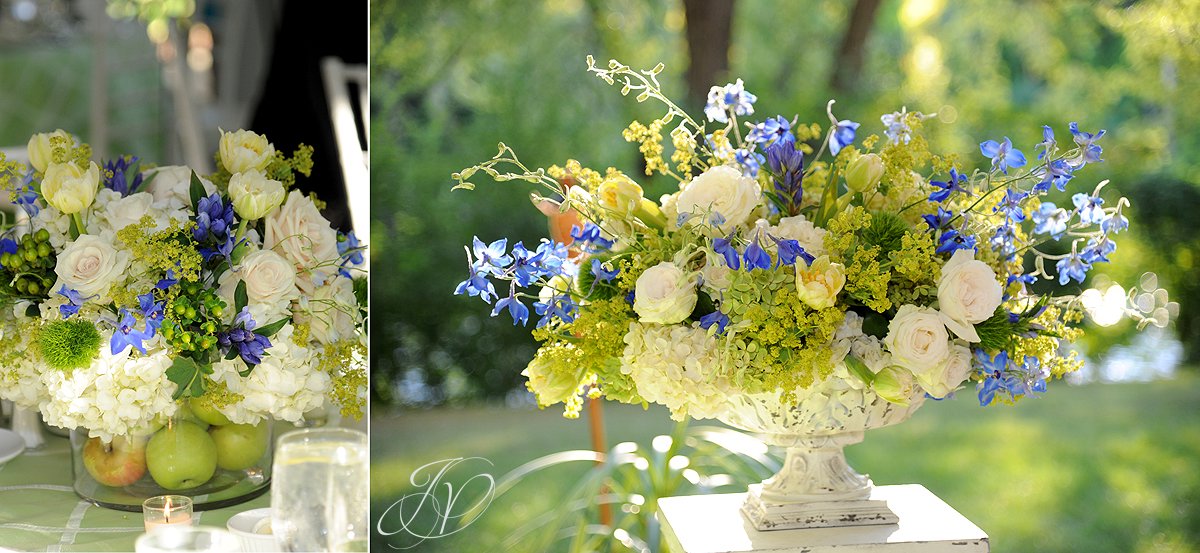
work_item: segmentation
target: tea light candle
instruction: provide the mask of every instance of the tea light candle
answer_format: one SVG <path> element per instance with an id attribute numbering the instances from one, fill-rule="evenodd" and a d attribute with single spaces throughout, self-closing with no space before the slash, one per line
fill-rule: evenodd
<path id="1" fill-rule="evenodd" d="M 192 521 L 193 501 L 189 497 L 177 495 L 166 495 L 153 497 L 143 502 L 143 513 L 145 529 L 148 533 L 159 527 L 166 526 L 190 526 Z"/>

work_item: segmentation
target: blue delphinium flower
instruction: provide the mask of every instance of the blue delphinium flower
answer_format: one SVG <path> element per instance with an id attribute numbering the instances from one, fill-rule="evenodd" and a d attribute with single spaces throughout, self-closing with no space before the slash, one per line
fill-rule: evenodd
<path id="1" fill-rule="evenodd" d="M 1006 175 L 1009 167 L 1016 168 L 1023 167 L 1027 162 L 1025 156 L 1021 151 L 1014 148 L 1009 138 L 1005 136 L 1003 142 L 999 142 L 992 140 L 988 140 L 980 144 L 980 150 L 984 156 L 992 159 L 993 169 L 998 169 Z"/>
<path id="2" fill-rule="evenodd" d="M 582 230 L 578 225 L 573 225 L 570 234 L 578 247 L 587 253 L 598 253 L 612 248 L 614 242 L 603 237 L 600 227 L 590 221 L 584 223 Z"/>
<path id="3" fill-rule="evenodd" d="M 163 278 L 156 283 L 155 288 L 161 290 L 165 290 L 178 283 L 178 280 L 175 276 L 174 269 L 168 269 Z"/>
<path id="4" fill-rule="evenodd" d="M 578 310 L 578 305 L 574 303 L 568 295 L 564 294 L 555 294 L 547 302 L 539 301 L 534 304 L 536 313 L 542 317 L 535 327 L 541 327 L 547 324 L 556 318 L 565 323 L 572 323 L 575 319 L 575 314 Z"/>
<path id="5" fill-rule="evenodd" d="M 939 244 L 935 251 L 937 253 L 952 253 L 957 250 L 962 249 L 975 249 L 977 240 L 975 236 L 965 234 L 955 229 L 947 229 L 939 238 Z"/>
<path id="6" fill-rule="evenodd" d="M 132 156 L 123 156 L 118 158 L 104 162 L 103 166 L 105 170 L 101 175 L 105 175 L 103 179 L 103 186 L 117 192 L 122 196 L 127 196 L 138 191 L 143 181 L 143 174 L 138 170 L 139 158 Z M 111 173 L 111 177 L 107 176 Z"/>
<path id="7" fill-rule="evenodd" d="M 1086 273 L 1090 270 L 1091 264 L 1086 261 L 1079 255 L 1075 252 L 1063 258 L 1056 263 L 1056 269 L 1058 272 L 1060 285 L 1066 285 L 1071 279 L 1075 279 L 1077 282 L 1082 283 L 1086 277 Z"/>
<path id="8" fill-rule="evenodd" d="M 478 296 L 487 303 L 491 303 L 491 300 L 497 297 L 493 284 L 486 278 L 487 274 L 478 270 L 473 263 L 469 268 L 469 277 L 456 287 L 455 295 L 467 294 L 470 296 Z"/>
<path id="9" fill-rule="evenodd" d="M 954 213 L 939 206 L 938 206 L 936 214 L 931 214 L 923 215 L 922 218 L 931 230 L 937 230 L 948 225 L 954 216 Z"/>
<path id="10" fill-rule="evenodd" d="M 148 329 L 156 332 L 161 326 L 165 317 L 165 301 L 155 301 L 152 291 L 138 296 L 139 303 L 139 310 L 147 324 Z"/>
<path id="11" fill-rule="evenodd" d="M 911 129 L 905 121 L 907 113 L 905 109 L 901 111 L 881 116 L 881 121 L 885 126 L 885 133 L 894 145 L 902 142 L 906 144 L 911 140 Z"/>
<path id="12" fill-rule="evenodd" d="M 709 120 L 724 123 L 728 122 L 728 111 L 732 110 L 736 116 L 745 116 L 753 114 L 753 105 L 757 100 L 756 96 L 746 91 L 742 79 L 738 79 L 735 83 L 730 83 L 722 87 L 714 86 L 710 89 L 704 111 Z"/>
<path id="13" fill-rule="evenodd" d="M 1082 193 L 1077 193 L 1071 197 L 1073 202 L 1078 211 L 1081 221 L 1085 224 L 1097 224 L 1102 223 L 1107 216 L 1102 207 L 1104 200 L 1098 196 L 1092 196 Z"/>
<path id="14" fill-rule="evenodd" d="M 603 262 L 599 259 L 592 259 L 591 268 L 591 273 L 595 276 L 597 281 L 608 282 L 612 281 L 620 272 L 619 268 L 606 269 Z"/>
<path id="15" fill-rule="evenodd" d="M 154 330 L 148 326 L 143 330 L 139 330 L 136 318 L 127 309 L 121 309 L 119 321 L 110 341 L 110 352 L 115 355 L 132 346 L 145 355 L 146 350 L 142 342 L 154 337 Z"/>
<path id="16" fill-rule="evenodd" d="M 518 286 L 525 287 L 530 286 L 541 274 L 540 264 L 542 253 L 532 252 L 526 249 L 522 242 L 518 242 L 512 249 L 512 256 L 513 260 L 512 264 L 511 273 L 514 281 Z"/>
<path id="17" fill-rule="evenodd" d="M 1003 214 L 1008 219 L 1015 223 L 1020 223 L 1026 219 L 1026 215 L 1022 205 L 1029 195 L 1014 188 L 1008 188 L 1004 198 L 992 211 Z"/>
<path id="18" fill-rule="evenodd" d="M 771 261 L 770 256 L 760 244 L 760 232 L 756 232 L 754 238 L 746 248 L 743 256 L 745 263 L 745 267 L 747 271 L 752 271 L 756 269 L 761 269 L 765 270 L 771 268 Z"/>
<path id="19" fill-rule="evenodd" d="M 1047 154 L 1057 146 L 1053 129 L 1048 125 L 1043 125 L 1043 141 L 1039 143 L 1034 148 L 1043 150 L 1038 155 L 1038 159 L 1040 160 L 1044 159 Z"/>
<path id="20" fill-rule="evenodd" d="M 1073 178 L 1073 172 L 1074 168 L 1064 160 L 1059 159 L 1049 163 L 1047 167 L 1039 169 L 1034 174 L 1043 180 L 1034 184 L 1032 190 L 1036 193 L 1047 193 L 1052 185 L 1056 187 L 1059 191 L 1065 191 L 1067 183 Z"/>
<path id="21" fill-rule="evenodd" d="M 735 160 L 743 169 L 744 173 L 748 176 L 753 178 L 757 177 L 759 171 L 762 164 L 766 162 L 765 156 L 755 151 L 744 148 L 735 150 Z"/>
<path id="22" fill-rule="evenodd" d="M 993 250 L 1001 253 L 1005 255 L 1007 260 L 1011 260 L 1015 256 L 1016 248 L 1016 243 L 1015 227 L 1007 222 L 997 227 L 990 241 Z"/>
<path id="23" fill-rule="evenodd" d="M 507 239 L 503 238 L 495 241 L 490 244 L 486 244 L 477 237 L 473 237 L 473 251 L 476 265 L 481 272 L 499 275 L 503 272 L 503 269 L 512 263 L 513 258 L 506 253 L 507 247 Z"/>
<path id="24" fill-rule="evenodd" d="M 968 193 L 961 185 L 969 181 L 967 176 L 959 174 L 955 168 L 951 168 L 948 181 L 930 181 L 929 184 L 938 189 L 930 193 L 929 200 L 935 202 L 940 203 L 951 197 L 954 192 Z"/>
<path id="25" fill-rule="evenodd" d="M 0 238 L 0 254 L 6 253 L 9 254 L 14 254 L 18 252 L 19 248 L 18 243 L 13 239 L 5 237 L 6 238 Z"/>
<path id="26" fill-rule="evenodd" d="M 347 278 L 353 278 L 347 268 L 349 266 L 361 266 L 364 262 L 364 258 L 360 243 L 354 231 L 351 231 L 344 235 L 339 232 L 339 239 L 337 242 L 337 247 L 340 259 L 339 266 L 339 274 Z"/>
<path id="27" fill-rule="evenodd" d="M 797 259 L 802 259 L 808 266 L 816 259 L 802 247 L 797 240 L 791 239 L 782 239 L 767 235 L 777 244 L 777 253 L 778 257 L 777 266 L 781 264 L 785 266 L 790 266 L 795 264 Z"/>
<path id="28" fill-rule="evenodd" d="M 850 145 L 854 142 L 856 135 L 856 131 L 861 124 L 847 120 L 843 120 L 837 122 L 831 136 L 829 145 L 831 154 L 835 156 L 844 148 Z"/>
<path id="29" fill-rule="evenodd" d="M 17 205 L 24 209 L 27 215 L 32 218 L 38 215 L 40 208 L 37 204 L 39 196 L 38 192 L 34 189 L 33 182 L 34 174 L 31 169 L 22 179 L 21 184 L 14 187 L 12 201 Z"/>
<path id="30" fill-rule="evenodd" d="M 701 328 L 707 329 L 716 324 L 718 327 L 716 334 L 719 335 L 723 335 L 726 327 L 730 321 L 729 317 L 718 310 L 701 317 L 699 321 Z"/>
<path id="31" fill-rule="evenodd" d="M 60 313 L 65 320 L 71 316 L 77 314 L 83 304 L 88 300 L 99 297 L 95 295 L 85 298 L 77 291 L 69 288 L 63 284 L 56 293 L 66 298 L 67 303 L 59 307 Z"/>
<path id="32" fill-rule="evenodd" d="M 795 138 L 790 129 L 791 126 L 788 120 L 781 116 L 775 116 L 757 124 L 746 134 L 746 141 L 752 143 L 767 145 L 783 142 L 795 143 Z"/>
<path id="33" fill-rule="evenodd" d="M 978 386 L 978 395 L 981 406 L 986 406 L 992 402 L 996 393 L 1005 392 L 1011 396 L 1014 390 L 1019 389 L 1021 385 L 1020 380 L 1008 370 L 1010 365 L 1007 351 L 999 351 L 994 358 L 990 356 L 983 350 L 976 350 L 975 355 L 981 371 L 985 378 Z"/>
<path id="34" fill-rule="evenodd" d="M 1034 234 L 1049 234 L 1053 239 L 1057 240 L 1067 229 L 1070 216 L 1066 211 L 1057 207 L 1054 203 L 1048 202 L 1043 202 L 1037 211 L 1031 212 L 1031 218 L 1035 224 L 1033 231 Z"/>
<path id="35" fill-rule="evenodd" d="M 272 346 L 270 339 L 252 331 L 258 326 L 250 313 L 247 305 L 237 315 L 231 328 L 227 331 L 218 333 L 217 341 L 222 353 L 226 354 L 233 349 L 237 350 L 238 354 L 247 365 L 255 365 L 260 364 L 266 349 Z"/>
<path id="36" fill-rule="evenodd" d="M 507 297 L 497 302 L 492 310 L 491 315 L 493 317 L 497 316 L 499 312 L 506 308 L 509 310 L 509 313 L 513 320 L 513 326 L 527 324 L 529 313 L 528 308 L 521 302 L 517 298 L 514 291 Z"/>
<path id="37" fill-rule="evenodd" d="M 547 239 L 543 238 L 537 249 L 537 253 L 540 257 L 538 267 L 543 277 L 549 278 L 559 275 L 574 277 L 577 271 L 577 266 L 570 261 L 570 248 L 565 244 L 558 242 L 553 242 Z M 610 247 L 613 242 L 604 240 Z M 592 242 L 596 245 L 600 242 Z"/>
<path id="38" fill-rule="evenodd" d="M 1094 143 L 1105 135 L 1106 131 L 1103 129 L 1094 134 L 1086 132 L 1080 131 L 1077 122 L 1070 122 L 1069 129 L 1073 136 L 1075 143 L 1080 147 L 1081 151 L 1080 156 L 1072 160 L 1072 165 L 1081 166 L 1087 163 L 1093 163 L 1103 161 L 1100 156 L 1102 155 L 1102 148 Z"/>
<path id="39" fill-rule="evenodd" d="M 713 249 L 715 253 L 722 255 L 728 267 L 733 270 L 738 270 L 741 266 L 741 254 L 737 248 L 733 244 L 734 235 L 732 234 L 725 238 L 713 238 Z"/>
<path id="40" fill-rule="evenodd" d="M 1041 367 L 1039 358 L 1032 356 L 1025 356 L 1023 362 L 1015 365 L 1019 377 L 1017 380 L 1018 384 L 1013 392 L 1020 395 L 1032 396 L 1037 393 L 1043 393 L 1047 390 L 1046 379 L 1049 373 Z"/>
<path id="41" fill-rule="evenodd" d="M 1098 238 L 1091 238 L 1080 255 L 1083 260 L 1090 264 L 1105 262 L 1109 262 L 1108 255 L 1116 251 L 1116 243 L 1109 239 L 1107 235 L 1102 235 Z"/>
<path id="42" fill-rule="evenodd" d="M 1129 225 L 1128 219 L 1121 215 L 1118 207 L 1118 212 L 1103 220 L 1101 224 L 1101 228 L 1103 232 L 1116 234 L 1124 230 L 1128 229 Z"/>

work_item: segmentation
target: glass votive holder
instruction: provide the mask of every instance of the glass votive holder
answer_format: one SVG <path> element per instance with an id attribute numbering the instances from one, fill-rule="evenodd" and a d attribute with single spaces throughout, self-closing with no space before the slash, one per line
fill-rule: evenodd
<path id="1" fill-rule="evenodd" d="M 190 497 L 178 495 L 166 495 L 149 498 L 143 502 L 143 514 L 145 530 L 148 533 L 166 526 L 179 526 L 186 527 L 191 526 L 193 513 L 193 502 Z"/>
<path id="2" fill-rule="evenodd" d="M 135 543 L 135 553 L 194 552 L 217 553 L 239 553 L 241 549 L 241 541 L 234 535 L 224 530 L 214 527 L 196 526 L 163 526 L 138 538 Z"/>

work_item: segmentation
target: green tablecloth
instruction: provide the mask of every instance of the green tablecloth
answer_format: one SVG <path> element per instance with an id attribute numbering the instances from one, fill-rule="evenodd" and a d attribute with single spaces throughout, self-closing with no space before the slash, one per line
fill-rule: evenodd
<path id="1" fill-rule="evenodd" d="M 69 439 L 46 434 L 47 444 L 39 449 L 25 452 L 16 458 L 0 466 L 0 547 L 24 551 L 133 551 L 134 542 L 143 532 L 142 515 L 98 507 L 80 500 L 71 489 L 72 478 Z M 269 493 L 246 503 L 222 509 L 195 513 L 200 525 L 224 527 L 229 518 L 242 511 L 269 506 Z"/>

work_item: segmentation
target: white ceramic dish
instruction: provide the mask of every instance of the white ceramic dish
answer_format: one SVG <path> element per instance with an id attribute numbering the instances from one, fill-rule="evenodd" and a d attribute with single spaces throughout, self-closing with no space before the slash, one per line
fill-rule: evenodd
<path id="1" fill-rule="evenodd" d="M 273 552 L 279 550 L 272 534 L 257 533 L 270 518 L 271 508 L 260 508 L 246 511 L 236 514 L 227 521 L 227 529 L 241 540 L 244 552 Z"/>
<path id="2" fill-rule="evenodd" d="M 14 458 L 23 452 L 25 448 L 25 443 L 22 437 L 16 433 L 6 429 L 0 429 L 0 465 Z"/>

